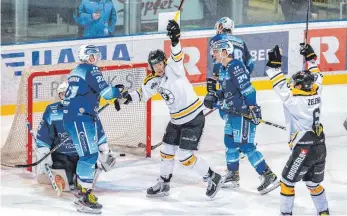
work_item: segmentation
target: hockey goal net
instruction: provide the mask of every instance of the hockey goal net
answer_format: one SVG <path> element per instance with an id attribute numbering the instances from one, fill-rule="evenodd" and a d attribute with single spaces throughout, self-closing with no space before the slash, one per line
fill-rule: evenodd
<path id="1" fill-rule="evenodd" d="M 5 144 L 1 150 L 1 164 L 7 164 L 11 165 L 22 164 L 30 164 L 36 160 L 35 153 L 35 143 L 27 128 L 27 121 L 31 125 L 35 135 L 45 109 L 48 104 L 59 101 L 56 91 L 59 84 L 66 79 L 71 70 L 77 66 L 76 62 L 69 64 L 62 64 L 50 66 L 38 66 L 29 68 L 24 71 L 21 78 L 17 102 L 15 117 L 9 134 Z M 121 110 L 117 112 L 112 104 L 107 107 L 99 114 L 110 148 L 115 151 L 147 156 L 150 157 L 151 151 L 151 101 L 146 102 L 132 103 L 128 105 L 122 105 Z M 147 63 L 140 63 L 130 64 L 129 62 L 115 61 L 99 61 L 98 65 L 103 74 L 105 81 L 113 85 L 118 84 L 123 84 L 130 92 L 140 87 L 143 81 L 149 72 Z M 106 102 L 101 99 L 100 104 L 101 108 Z"/>

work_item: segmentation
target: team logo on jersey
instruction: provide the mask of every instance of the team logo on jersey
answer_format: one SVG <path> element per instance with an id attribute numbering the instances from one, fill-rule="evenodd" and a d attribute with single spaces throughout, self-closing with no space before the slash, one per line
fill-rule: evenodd
<path id="1" fill-rule="evenodd" d="M 158 91 L 159 93 L 165 101 L 167 105 L 170 105 L 174 103 L 175 99 L 174 95 L 173 94 L 170 90 L 162 88 L 161 86 L 159 89 L 158 87 Z"/>
<path id="2" fill-rule="evenodd" d="M 83 108 L 79 108 L 79 111 L 81 114 L 85 112 L 85 109 Z"/>
<path id="3" fill-rule="evenodd" d="M 157 85 L 158 87 L 158 83 L 157 82 L 153 82 L 151 85 L 151 89 L 154 89 Z"/>

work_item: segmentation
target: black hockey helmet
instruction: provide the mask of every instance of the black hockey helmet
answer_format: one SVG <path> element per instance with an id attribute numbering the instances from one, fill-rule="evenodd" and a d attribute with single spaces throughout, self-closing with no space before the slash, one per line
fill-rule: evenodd
<path id="1" fill-rule="evenodd" d="M 314 83 L 315 79 L 315 77 L 313 73 L 312 73 L 308 70 L 304 70 L 298 72 L 293 75 L 290 82 L 294 87 L 298 85 L 302 85 L 302 86 L 301 90 L 306 91 L 311 91 L 313 83 Z"/>
<path id="2" fill-rule="evenodd" d="M 166 58 L 165 54 L 162 50 L 158 49 L 157 50 L 151 51 L 148 56 L 148 62 L 153 73 L 154 73 L 154 70 L 153 65 L 158 63 L 162 61 L 163 61 L 165 65 L 166 63 Z"/>

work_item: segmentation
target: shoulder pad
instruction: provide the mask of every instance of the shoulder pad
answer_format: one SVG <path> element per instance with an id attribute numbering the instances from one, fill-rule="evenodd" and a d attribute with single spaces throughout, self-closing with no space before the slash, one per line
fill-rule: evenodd
<path id="1" fill-rule="evenodd" d="M 158 78 L 161 77 L 155 74 L 151 73 L 148 75 L 147 76 L 144 80 L 143 84 L 145 85 L 151 80 L 158 77 Z"/>

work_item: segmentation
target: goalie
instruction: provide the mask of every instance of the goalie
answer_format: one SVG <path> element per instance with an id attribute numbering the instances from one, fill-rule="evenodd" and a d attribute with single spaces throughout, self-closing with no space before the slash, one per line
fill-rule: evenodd
<path id="1" fill-rule="evenodd" d="M 41 184 L 50 184 L 45 166 L 47 164 L 53 169 L 53 173 L 61 176 L 61 181 L 66 181 L 63 179 L 67 178 L 67 182 L 56 182 L 61 191 L 65 191 L 70 189 L 74 189 L 76 174 L 76 168 L 79 157 L 73 144 L 70 138 L 65 131 L 63 125 L 63 106 L 62 102 L 57 102 L 47 106 L 38 128 L 38 132 L 36 137 L 37 157 L 39 159 L 46 155 L 54 147 L 62 142 L 66 142 L 37 166 L 37 181 Z M 57 91 L 59 98 L 63 101 L 65 93 L 67 89 L 67 83 L 63 82 L 58 86 Z M 55 177 L 56 181 L 60 178 Z"/>

